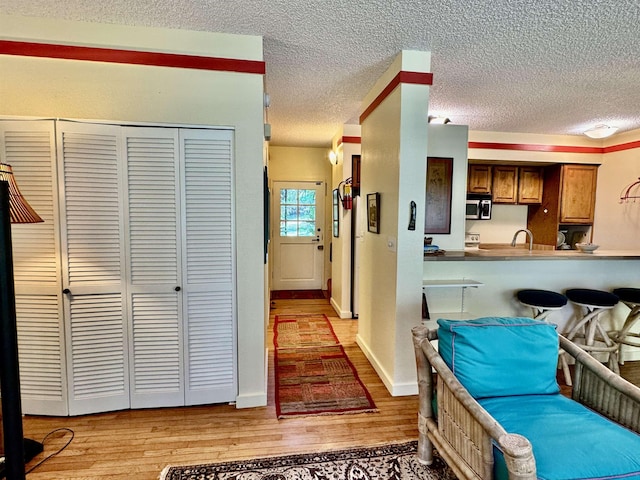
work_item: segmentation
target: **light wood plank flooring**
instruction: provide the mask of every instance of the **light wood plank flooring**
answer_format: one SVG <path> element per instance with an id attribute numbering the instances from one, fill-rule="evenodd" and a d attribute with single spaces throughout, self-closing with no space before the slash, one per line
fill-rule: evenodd
<path id="1" fill-rule="evenodd" d="M 379 409 L 379 413 L 323 416 L 281 420 L 276 420 L 273 387 L 273 353 L 271 347 L 269 367 L 269 394 L 267 407 L 240 410 L 230 405 L 207 406 L 124 411 L 68 418 L 26 416 L 23 423 L 26 437 L 41 441 L 46 434 L 60 427 L 71 428 L 76 436 L 68 448 L 27 476 L 28 480 L 92 480 L 121 479 L 156 480 L 166 464 L 192 464 L 295 453 L 301 453 L 355 446 L 373 445 L 386 442 L 417 439 L 417 396 L 392 398 L 354 341 L 358 321 L 339 319 L 327 300 L 277 300 L 272 303 L 271 322 L 278 313 L 324 313 L 329 317 L 340 340 Z M 640 362 L 628 362 L 622 366 L 622 375 L 640 385 Z M 56 434 L 49 439 L 44 454 L 57 450 L 70 437 Z M 272 346 L 272 328 L 270 324 L 268 342 Z M 27 466 L 32 466 L 41 459 L 41 454 Z"/>
<path id="2" fill-rule="evenodd" d="M 23 422 L 25 437 L 40 441 L 48 432 L 61 427 L 71 428 L 76 434 L 68 448 L 28 475 L 28 480 L 84 480 L 121 479 L 156 480 L 166 464 L 195 464 L 294 453 L 302 453 L 346 447 L 373 445 L 386 442 L 417 439 L 417 396 L 392 398 L 356 344 L 357 321 L 339 319 L 327 300 L 277 300 L 272 302 L 271 321 L 278 313 L 324 313 L 329 317 L 344 348 L 373 397 L 380 413 L 320 416 L 295 419 L 276 420 L 274 404 L 272 350 L 270 354 L 268 407 L 238 410 L 234 406 L 224 405 L 123 411 L 69 418 L 26 416 Z M 57 450 L 70 437 L 56 434 L 47 441 L 45 453 Z M 270 325 L 268 341 L 272 348 L 272 329 Z M 34 465 L 43 455 L 39 455 L 27 467 Z"/>

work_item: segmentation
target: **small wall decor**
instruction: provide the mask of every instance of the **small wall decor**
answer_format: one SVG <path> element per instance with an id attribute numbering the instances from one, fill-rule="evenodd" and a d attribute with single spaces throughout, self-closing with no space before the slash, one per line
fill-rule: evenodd
<path id="1" fill-rule="evenodd" d="M 379 234 L 380 214 L 380 193 L 373 193 L 367 194 L 367 207 L 368 229 L 369 232 L 375 233 Z"/>
<path id="2" fill-rule="evenodd" d="M 453 158 L 449 158 L 427 157 L 426 190 L 425 215 L 425 222 L 424 233 L 439 234 L 450 234 L 451 220 L 452 184 L 453 162 Z"/>

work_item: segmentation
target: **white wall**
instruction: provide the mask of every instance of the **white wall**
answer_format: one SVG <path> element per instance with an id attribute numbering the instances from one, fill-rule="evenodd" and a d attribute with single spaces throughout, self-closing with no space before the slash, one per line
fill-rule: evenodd
<path id="1" fill-rule="evenodd" d="M 364 200 L 368 194 L 378 192 L 380 196 L 380 234 L 365 232 L 360 263 L 360 295 L 361 303 L 357 341 L 392 394 L 402 394 L 405 385 L 415 382 L 415 371 L 410 332 L 416 318 L 420 318 L 423 242 L 423 229 L 417 228 L 413 232 L 407 229 L 410 202 L 415 201 L 417 205 L 416 225 L 424 225 L 424 206 L 425 198 L 429 85 L 399 84 L 362 123 L 362 162 L 361 193 Z M 428 72 L 430 68 L 430 54 L 426 52 L 403 51 L 371 90 L 363 102 L 363 112 L 400 71 Z"/>
<path id="2" fill-rule="evenodd" d="M 1 55 L 0 61 L 2 76 L 0 83 L 0 115 L 22 117 L 53 117 L 156 124 L 175 124 L 232 127 L 235 132 L 235 167 L 237 266 L 238 370 L 239 389 L 237 407 L 267 405 L 264 322 L 267 315 L 261 293 L 264 289 L 264 276 L 255 274 L 263 270 L 263 75 L 73 60 Z M 196 55 L 262 61 L 262 38 L 258 37 L 96 24 L 22 17 L 0 16 L 0 39 L 13 40 Z"/>
<path id="3" fill-rule="evenodd" d="M 593 242 L 598 244 L 607 249 L 640 249 L 640 198 L 623 203 L 620 202 L 620 197 L 626 187 L 640 179 L 640 129 L 621 135 L 616 135 L 607 142 L 614 145 L 630 142 L 639 142 L 637 148 L 604 154 L 602 164 L 599 169 L 594 226 Z M 640 188 L 636 187 L 634 191 L 636 196 L 640 196 Z"/>

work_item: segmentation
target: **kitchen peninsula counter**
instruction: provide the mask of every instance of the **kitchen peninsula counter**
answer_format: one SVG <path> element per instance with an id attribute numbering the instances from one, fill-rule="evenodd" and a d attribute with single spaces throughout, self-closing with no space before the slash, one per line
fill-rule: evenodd
<path id="1" fill-rule="evenodd" d="M 439 255 L 433 254 L 424 254 L 424 261 L 477 261 L 542 260 L 640 260 L 640 249 L 636 250 L 615 250 L 599 249 L 591 253 L 587 253 L 576 250 L 558 250 L 538 249 L 528 250 L 528 248 L 506 246 L 503 248 L 492 246 L 491 247 L 472 250 L 458 251 L 448 251 L 444 254 Z"/>

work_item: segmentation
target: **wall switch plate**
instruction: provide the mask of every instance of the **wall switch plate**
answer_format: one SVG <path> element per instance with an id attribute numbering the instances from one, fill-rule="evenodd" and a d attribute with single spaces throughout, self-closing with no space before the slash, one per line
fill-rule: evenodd
<path id="1" fill-rule="evenodd" d="M 391 252 L 395 252 L 397 251 L 396 244 L 396 238 L 394 237 L 388 236 L 387 239 L 387 247 Z"/>

